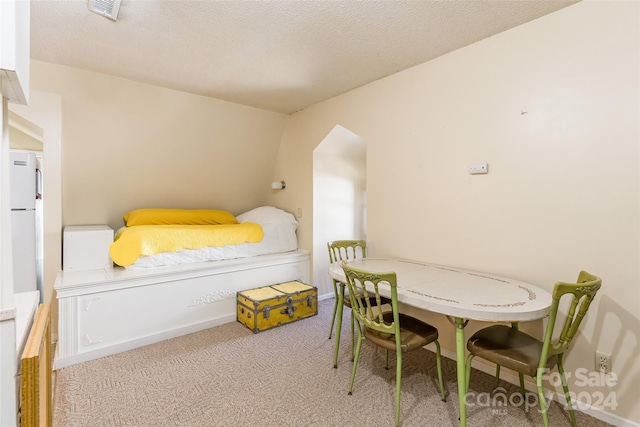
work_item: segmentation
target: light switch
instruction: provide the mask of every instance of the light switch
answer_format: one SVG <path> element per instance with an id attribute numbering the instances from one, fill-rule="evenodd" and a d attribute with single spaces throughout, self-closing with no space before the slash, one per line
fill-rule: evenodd
<path id="1" fill-rule="evenodd" d="M 486 163 L 474 163 L 469 166 L 469 173 L 472 174 L 487 174 L 488 172 L 488 164 Z"/>

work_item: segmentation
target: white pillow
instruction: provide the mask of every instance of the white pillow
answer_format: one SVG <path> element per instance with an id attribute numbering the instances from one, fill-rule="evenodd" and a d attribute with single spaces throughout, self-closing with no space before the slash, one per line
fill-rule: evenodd
<path id="1" fill-rule="evenodd" d="M 249 222 L 261 224 L 278 223 L 289 223 L 298 226 L 298 222 L 292 214 L 280 209 L 270 206 L 263 206 L 251 210 L 241 214 L 236 217 L 239 222 Z"/>

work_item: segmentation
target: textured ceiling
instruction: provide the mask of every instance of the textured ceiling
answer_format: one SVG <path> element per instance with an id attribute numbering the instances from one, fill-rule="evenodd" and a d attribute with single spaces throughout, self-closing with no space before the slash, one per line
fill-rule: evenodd
<path id="1" fill-rule="evenodd" d="M 39 61 L 60 64 L 278 112 L 291 113 L 386 76 L 421 63 L 570 5 L 576 1 L 505 0 L 333 1 L 212 1 L 122 0 L 117 22 L 88 11 L 86 0 L 31 0 L 31 58 Z"/>

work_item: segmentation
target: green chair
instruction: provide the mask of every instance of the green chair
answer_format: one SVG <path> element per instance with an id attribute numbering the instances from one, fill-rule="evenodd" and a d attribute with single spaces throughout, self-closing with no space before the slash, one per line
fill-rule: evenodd
<path id="1" fill-rule="evenodd" d="M 395 272 L 381 273 L 375 273 L 353 268 L 343 262 L 343 268 L 347 281 L 347 285 L 351 296 L 352 312 L 359 327 L 354 361 L 348 395 L 352 394 L 353 386 L 363 340 L 367 339 L 374 344 L 385 349 L 385 368 L 389 369 L 389 351 L 396 351 L 396 402 L 395 425 L 399 427 L 401 389 L 402 357 L 403 353 L 420 349 L 429 343 L 435 343 L 436 349 L 436 362 L 441 398 L 445 400 L 438 333 L 436 328 L 418 319 L 399 312 L 397 296 L 397 280 Z M 381 287 L 388 286 L 391 299 L 391 311 L 383 311 L 380 291 Z M 354 299 L 353 295 L 361 295 Z"/>
<path id="2" fill-rule="evenodd" d="M 516 325 L 495 325 L 482 329 L 471 336 L 467 342 L 467 348 L 470 353 L 467 358 L 466 379 L 468 387 L 470 376 L 472 359 L 477 356 L 496 364 L 496 381 L 499 381 L 500 365 L 518 372 L 522 394 L 525 395 L 523 374 L 535 378 L 544 425 L 548 427 L 548 417 L 542 383 L 543 375 L 556 366 L 561 376 L 561 380 L 573 426 L 577 426 L 563 366 L 563 357 L 578 329 L 594 297 L 601 286 L 601 279 L 582 270 L 579 275 L 576 283 L 557 282 L 554 287 L 552 303 L 544 337 L 541 341 L 519 330 Z M 570 305 L 559 336 L 554 339 L 553 334 L 558 314 L 558 307 L 562 297 L 569 294 Z"/>
<path id="3" fill-rule="evenodd" d="M 329 258 L 331 264 L 341 261 L 364 258 L 367 258 L 367 246 L 365 240 L 338 240 L 327 243 Z M 329 339 L 331 339 L 335 323 L 337 317 L 336 334 L 337 336 L 334 354 L 334 368 L 337 368 L 337 362 L 339 350 L 340 338 L 340 333 L 342 326 L 342 317 L 338 309 L 342 301 L 342 305 L 351 308 L 350 296 L 345 291 L 345 284 L 337 281 L 333 280 L 335 298 Z M 354 361 L 354 349 L 353 342 L 355 333 L 354 330 L 354 319 L 351 315 L 351 360 Z M 383 303 L 389 303 L 389 299 L 383 298 Z"/>

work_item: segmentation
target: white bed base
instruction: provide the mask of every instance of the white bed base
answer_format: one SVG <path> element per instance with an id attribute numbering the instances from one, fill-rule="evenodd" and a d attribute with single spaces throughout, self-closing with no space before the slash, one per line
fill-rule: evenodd
<path id="1" fill-rule="evenodd" d="M 190 265 L 154 268 L 149 271 L 128 271 L 121 268 L 59 273 L 54 286 L 57 293 L 59 315 L 58 320 L 58 339 L 55 361 L 55 369 L 68 366 L 231 322 L 236 320 L 236 292 L 291 280 L 300 280 L 309 284 L 309 255 L 307 251 L 298 251 L 233 260 L 208 262 Z"/>

